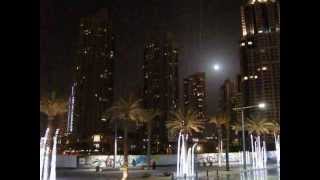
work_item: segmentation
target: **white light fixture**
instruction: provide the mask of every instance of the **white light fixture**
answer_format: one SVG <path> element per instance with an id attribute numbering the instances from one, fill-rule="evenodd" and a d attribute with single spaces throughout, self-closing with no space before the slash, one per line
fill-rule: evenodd
<path id="1" fill-rule="evenodd" d="M 258 77 L 259 76 L 255 75 L 254 78 L 257 79 Z"/>
<path id="2" fill-rule="evenodd" d="M 197 145 L 197 150 L 198 152 L 201 151 L 201 146 Z"/>
<path id="3" fill-rule="evenodd" d="M 243 42 L 242 41 L 241 46 L 245 46 L 245 43 Z"/>
<path id="4" fill-rule="evenodd" d="M 252 41 L 248 41 L 248 45 L 252 45 L 253 44 Z"/>
<path id="5" fill-rule="evenodd" d="M 267 70 L 267 67 L 263 66 L 265 67 L 262 67 L 262 69 L 263 71 Z"/>
<path id="6" fill-rule="evenodd" d="M 101 140 L 101 136 L 99 135 L 94 135 L 93 138 L 93 142 L 100 142 Z"/>
<path id="7" fill-rule="evenodd" d="M 248 80 L 248 77 L 246 76 L 244 76 L 244 80 Z"/>
<path id="8" fill-rule="evenodd" d="M 266 104 L 264 103 L 259 103 L 258 106 L 260 109 L 264 109 L 266 106 Z"/>

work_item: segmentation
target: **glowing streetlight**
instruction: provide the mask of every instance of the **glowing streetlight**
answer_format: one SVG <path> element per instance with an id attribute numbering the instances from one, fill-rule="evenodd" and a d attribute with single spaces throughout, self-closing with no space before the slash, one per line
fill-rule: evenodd
<path id="1" fill-rule="evenodd" d="M 259 103 L 258 106 L 260 109 L 264 109 L 266 106 L 266 104 L 264 103 Z"/>
<path id="2" fill-rule="evenodd" d="M 267 106 L 266 105 L 265 103 L 260 103 L 257 105 L 255 105 L 243 107 L 233 108 L 234 111 L 240 111 L 241 113 L 242 135 L 242 144 L 243 148 L 242 146 L 243 154 L 243 166 L 246 171 L 246 153 L 245 136 L 244 119 L 244 110 L 249 109 L 256 108 L 258 107 L 259 109 L 263 109 Z"/>

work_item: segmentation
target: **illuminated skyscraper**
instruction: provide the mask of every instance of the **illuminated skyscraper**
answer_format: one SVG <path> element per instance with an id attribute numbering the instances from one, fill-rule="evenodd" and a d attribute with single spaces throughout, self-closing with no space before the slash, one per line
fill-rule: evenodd
<path id="1" fill-rule="evenodd" d="M 183 96 L 184 100 L 184 106 L 185 110 L 192 110 L 196 112 L 197 112 L 199 120 L 205 121 L 207 117 L 206 112 L 206 99 L 207 95 L 206 88 L 205 73 L 201 72 L 200 72 L 189 76 L 189 77 L 185 78 L 183 83 L 184 89 L 183 88 L 184 94 Z"/>
<path id="2" fill-rule="evenodd" d="M 144 78 L 143 103 L 145 108 L 159 109 L 162 113 L 160 118 L 156 119 L 153 129 L 153 134 L 154 142 L 161 141 L 161 146 L 165 146 L 168 140 L 168 136 L 166 128 L 166 122 L 170 115 L 170 111 L 174 111 L 178 108 L 179 92 L 178 67 L 178 57 L 179 53 L 172 40 L 171 41 L 167 34 L 162 34 L 148 39 L 145 45 L 143 70 Z M 163 149 L 164 147 L 159 148 Z"/>
<path id="3" fill-rule="evenodd" d="M 241 7 L 241 27 L 242 29 L 240 46 L 241 48 L 241 70 L 243 85 L 244 105 L 255 105 L 260 102 L 264 102 L 268 105 L 265 111 L 257 111 L 257 109 L 252 109 L 251 112 L 259 113 L 270 120 L 275 120 L 280 121 L 280 9 L 279 1 L 274 0 L 251 0 Z"/>
<path id="4" fill-rule="evenodd" d="M 77 55 L 75 70 L 75 80 L 74 88 L 75 94 L 74 99 L 75 99 L 73 119 L 73 133 L 76 134 L 80 141 L 84 141 L 89 142 L 94 134 L 105 133 L 105 123 L 102 122 L 102 116 L 104 111 L 112 105 L 113 101 L 114 87 L 113 83 L 114 75 L 113 77 L 115 55 L 114 44 L 114 37 L 112 33 L 112 24 L 107 11 L 104 10 L 92 16 L 83 18 L 80 21 L 80 30 L 79 47 Z"/>
<path id="5" fill-rule="evenodd" d="M 74 113 L 75 97 L 75 93 L 74 86 L 75 88 L 74 84 L 72 87 L 71 94 L 69 98 L 68 109 L 68 113 L 67 130 L 67 134 L 72 134 L 74 126 Z"/>

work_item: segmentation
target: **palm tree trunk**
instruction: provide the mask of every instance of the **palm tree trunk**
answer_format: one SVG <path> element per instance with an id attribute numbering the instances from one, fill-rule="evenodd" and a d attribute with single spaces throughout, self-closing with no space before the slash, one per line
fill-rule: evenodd
<path id="1" fill-rule="evenodd" d="M 124 124 L 124 145 L 123 143 L 124 147 L 124 166 L 123 175 L 122 179 L 124 180 L 127 179 L 128 171 L 128 126 L 127 128 L 128 124 L 126 121 Z"/>
<path id="2" fill-rule="evenodd" d="M 219 140 L 218 145 L 219 149 L 218 147 L 219 160 L 221 157 L 222 151 L 221 153 L 222 149 L 221 147 L 222 143 L 222 131 L 220 126 L 218 129 L 218 138 Z M 220 164 L 219 165 L 220 167 Z"/>
<path id="3" fill-rule="evenodd" d="M 226 128 L 226 170 L 228 171 L 230 170 L 229 159 L 229 151 L 230 135 L 230 128 L 229 123 L 227 123 Z"/>
<path id="4" fill-rule="evenodd" d="M 148 130 L 147 129 L 148 133 L 147 131 L 148 135 L 147 148 L 147 157 L 148 169 L 150 169 L 151 163 L 150 164 L 151 158 L 151 122 L 148 122 L 148 128 L 147 126 Z"/>

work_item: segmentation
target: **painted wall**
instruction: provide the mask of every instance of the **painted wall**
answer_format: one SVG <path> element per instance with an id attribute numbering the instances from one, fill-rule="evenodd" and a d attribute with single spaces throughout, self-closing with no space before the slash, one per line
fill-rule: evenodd
<path id="1" fill-rule="evenodd" d="M 77 168 L 77 156 L 75 155 L 57 155 L 56 163 L 56 167 L 59 168 Z"/>
<path id="2" fill-rule="evenodd" d="M 78 157 L 78 162 L 79 160 L 78 167 L 81 168 L 93 168 L 98 165 L 104 168 L 112 168 L 114 161 L 114 155 L 90 155 L 92 156 Z M 154 155 L 150 158 L 155 161 L 157 165 L 176 165 L 176 155 Z M 147 162 L 147 155 L 129 155 L 128 159 L 129 161 L 129 167 L 139 167 L 147 165 L 146 160 Z M 206 154 L 198 154 L 197 158 L 199 163 L 207 163 L 205 164 L 213 163 L 213 165 L 216 165 L 218 161 L 217 156 L 218 158 L 218 153 L 208 153 Z M 240 153 L 229 153 L 229 159 L 230 165 L 234 165 L 239 163 Z M 74 157 L 71 158 L 72 163 L 63 163 L 58 161 L 64 161 L 63 157 L 64 158 L 67 158 L 67 156 L 60 157 L 60 159 L 58 155 L 57 162 L 57 167 L 64 167 L 70 164 L 74 167 Z M 268 161 L 276 161 L 275 150 L 267 152 Z M 116 158 L 116 166 L 120 168 L 123 164 L 123 156 L 119 154 Z M 225 162 L 225 153 L 223 153 L 223 158 L 222 162 Z"/>

